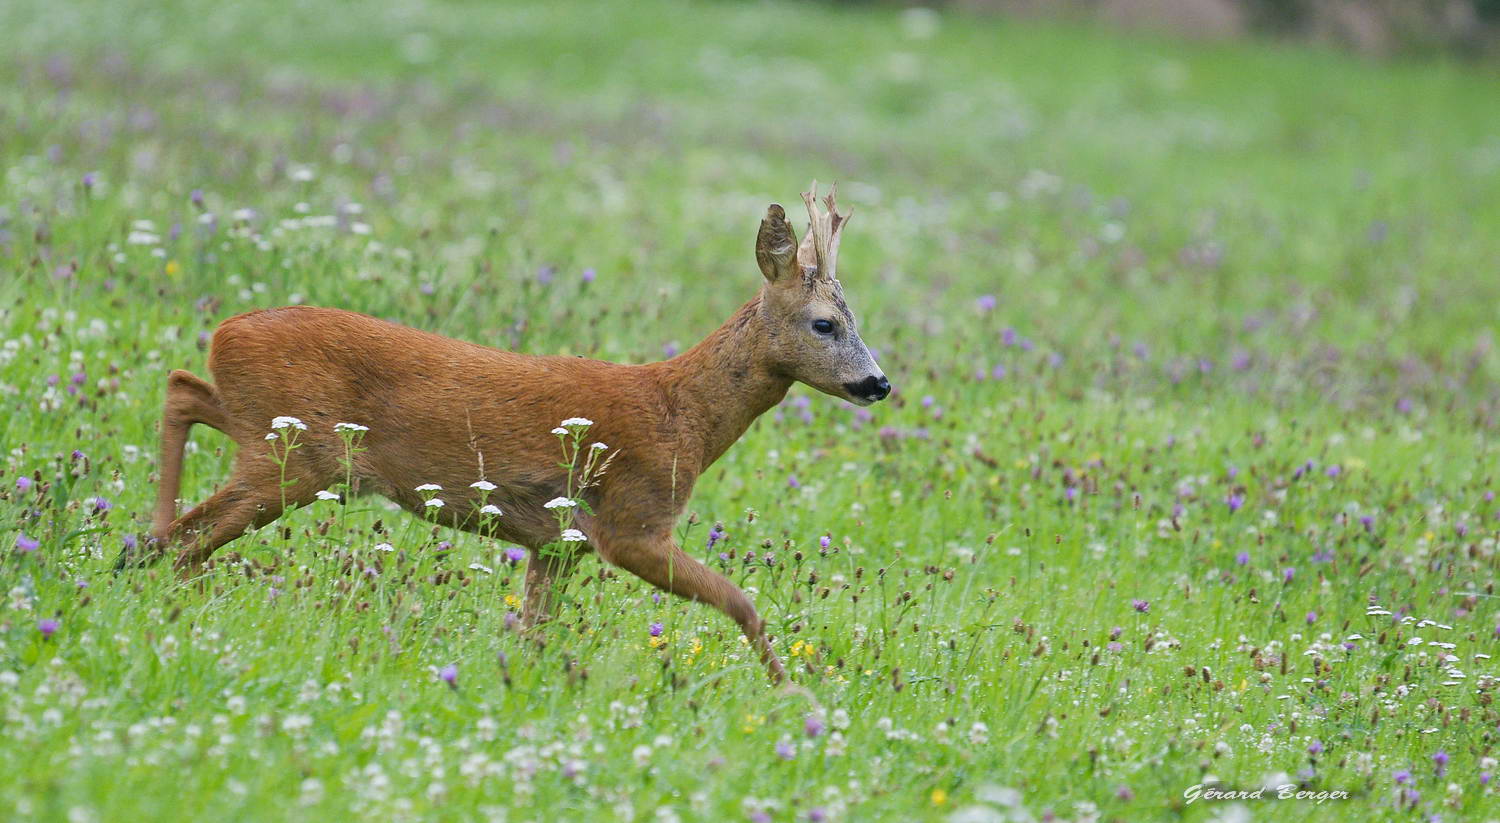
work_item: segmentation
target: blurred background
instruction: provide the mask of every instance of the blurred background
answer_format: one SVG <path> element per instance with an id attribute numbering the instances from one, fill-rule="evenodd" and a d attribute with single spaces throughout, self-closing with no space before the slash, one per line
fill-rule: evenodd
<path id="1" fill-rule="evenodd" d="M 1162 30 L 1190 36 L 1227 37 L 1266 35 L 1342 45 L 1370 54 L 1452 50 L 1467 53 L 1485 53 L 1494 49 L 1500 16 L 1500 4 L 1492 0 L 1054 0 L 956 0 L 952 3 L 935 5 L 976 10 L 994 14 L 1043 15 Z"/>

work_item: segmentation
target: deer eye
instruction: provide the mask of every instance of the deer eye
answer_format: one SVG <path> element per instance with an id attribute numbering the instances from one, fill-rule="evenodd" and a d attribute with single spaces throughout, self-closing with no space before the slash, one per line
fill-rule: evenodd
<path id="1" fill-rule="evenodd" d="M 812 326 L 813 330 L 819 334 L 826 335 L 832 334 L 834 329 L 833 323 L 827 319 L 818 319 L 813 322 Z"/>

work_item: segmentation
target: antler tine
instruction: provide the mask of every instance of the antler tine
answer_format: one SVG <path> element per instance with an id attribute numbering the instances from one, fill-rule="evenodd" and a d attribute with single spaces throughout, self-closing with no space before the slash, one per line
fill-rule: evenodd
<path id="1" fill-rule="evenodd" d="M 818 207 L 818 184 L 814 179 L 809 191 L 801 193 L 808 210 L 809 220 L 809 230 L 799 250 L 799 263 L 806 269 L 812 269 L 811 274 L 830 280 L 836 279 L 837 252 L 842 228 L 847 222 L 849 214 L 840 215 L 836 209 L 836 184 L 831 185 L 829 193 L 822 198 L 826 211 Z"/>
<path id="2" fill-rule="evenodd" d="M 852 208 L 841 216 L 836 209 L 836 182 L 830 185 L 830 190 L 825 199 L 830 221 L 829 241 L 827 254 L 829 262 L 828 269 L 828 279 L 836 279 L 834 273 L 836 268 L 837 256 L 843 229 L 852 214 Z"/>

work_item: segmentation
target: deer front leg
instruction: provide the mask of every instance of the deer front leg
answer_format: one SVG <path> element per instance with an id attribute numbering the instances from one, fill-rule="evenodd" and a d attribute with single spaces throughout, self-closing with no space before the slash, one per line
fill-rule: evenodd
<path id="1" fill-rule="evenodd" d="M 522 612 L 522 626 L 528 629 L 552 618 L 559 586 L 578 563 L 581 552 L 573 551 L 551 554 L 545 554 L 533 549 L 527 566 L 525 588 L 525 597 Z"/>
<path id="2" fill-rule="evenodd" d="M 751 644 L 758 652 L 772 682 L 778 684 L 784 680 L 785 672 L 765 633 L 763 623 L 749 598 L 730 581 L 682 551 L 668 535 L 619 537 L 593 535 L 591 541 L 604 560 L 627 570 L 660 589 L 687 599 L 704 603 L 719 609 L 736 621 Z"/>

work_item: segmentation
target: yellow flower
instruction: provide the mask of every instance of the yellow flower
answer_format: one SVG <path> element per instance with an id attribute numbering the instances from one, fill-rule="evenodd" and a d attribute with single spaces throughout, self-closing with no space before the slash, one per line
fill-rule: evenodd
<path id="1" fill-rule="evenodd" d="M 507 607 L 512 608 L 518 608 L 521 604 L 519 597 L 512 593 L 509 593 L 504 596 L 504 602 Z"/>
<path id="2" fill-rule="evenodd" d="M 930 798 L 932 805 L 937 806 L 941 806 L 945 804 L 947 799 L 947 792 L 941 788 L 936 788 L 931 791 Z"/>
<path id="3" fill-rule="evenodd" d="M 659 636 L 649 638 L 649 642 L 652 648 L 659 648 L 667 643 L 666 637 Z"/>
<path id="4" fill-rule="evenodd" d="M 750 714 L 746 714 L 744 718 L 744 724 L 741 730 L 746 734 L 751 734 L 755 732 L 758 727 L 764 724 L 766 718 L 762 715 Z"/>
<path id="5" fill-rule="evenodd" d="M 703 651 L 703 645 L 701 638 L 695 637 L 693 639 L 690 651 L 691 655 L 695 657 Z"/>
<path id="6" fill-rule="evenodd" d="M 165 266 L 165 274 L 170 277 L 174 277 L 180 273 L 181 267 L 177 261 L 173 260 L 169 260 Z"/>

